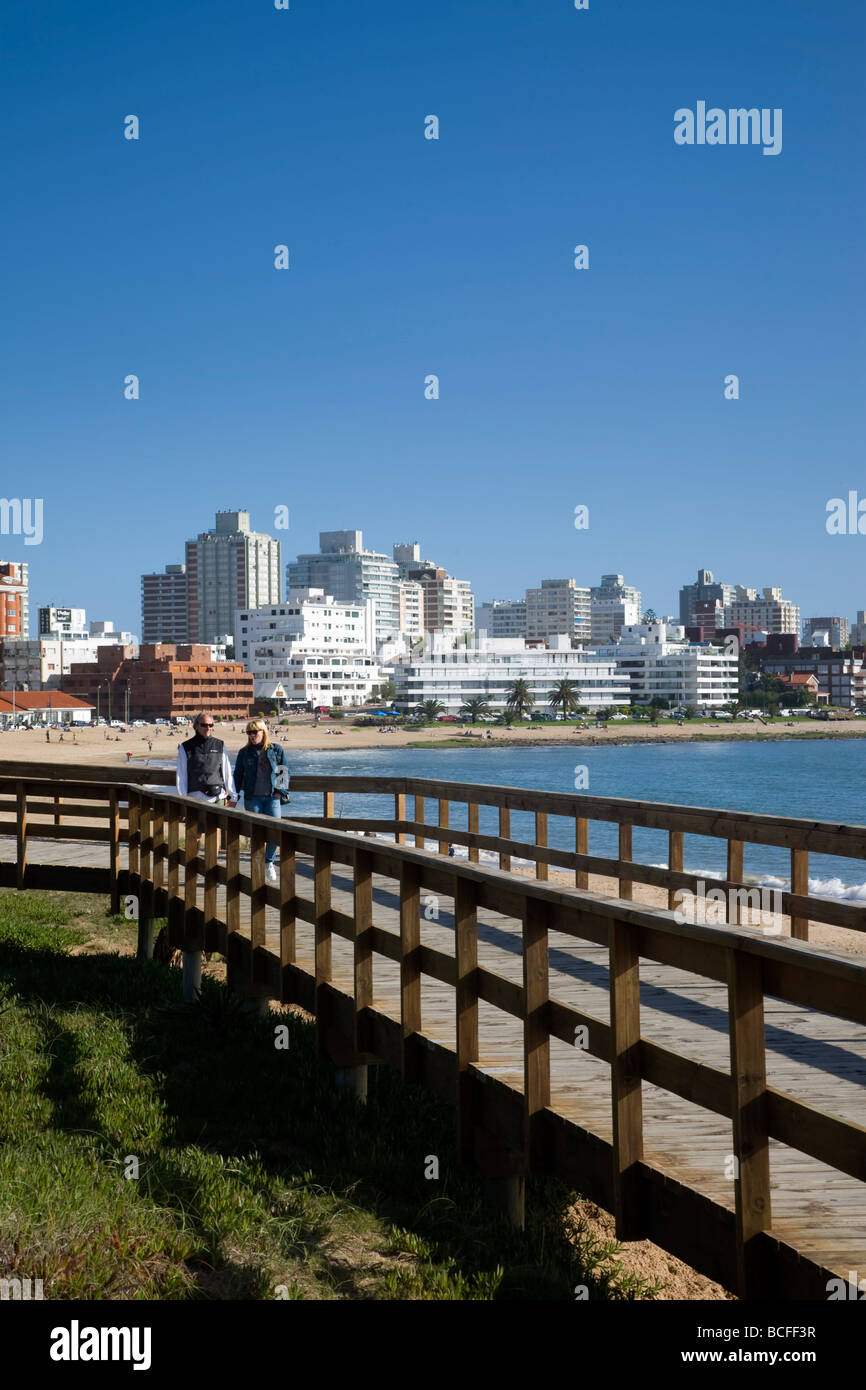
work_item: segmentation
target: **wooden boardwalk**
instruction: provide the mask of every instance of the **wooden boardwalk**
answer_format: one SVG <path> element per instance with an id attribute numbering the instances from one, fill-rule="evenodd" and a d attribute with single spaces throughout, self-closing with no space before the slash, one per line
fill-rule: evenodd
<path id="1" fill-rule="evenodd" d="M 764 1007 L 768 1084 L 839 1118 L 863 1125 L 866 1114 L 866 1027 L 769 997 Z M 772 1234 L 847 1280 L 851 1270 L 866 1278 L 866 1184 L 770 1139 Z M 729 1210 L 734 1208 L 732 1134 L 729 1120 L 643 1081 L 643 1127 L 645 1159 Z M 719 982 L 646 960 L 640 961 L 641 1036 L 698 1062 L 728 1072 L 730 1065 L 727 987 Z M 551 1108 L 604 1140 L 611 1142 L 611 1077 L 609 1065 L 582 1049 L 551 1038 Z M 549 941 L 550 997 L 607 1023 L 610 1017 L 608 948 L 551 932 Z M 478 1069 L 521 1091 L 524 1083 L 523 1022 L 483 1002 L 479 1004 L 480 1055 Z M 478 964 L 522 986 L 521 922 L 478 908 Z M 422 1034 L 453 1051 L 455 1044 L 455 995 L 452 987 L 427 976 L 422 977 Z M 33 863 L 108 867 L 108 845 L 39 839 L 36 825 L 28 842 L 28 860 Z M 453 900 L 422 892 L 421 939 L 424 945 L 454 955 Z M 397 1021 L 400 1017 L 400 966 L 376 953 L 373 968 L 374 1007 Z M 397 882 L 374 874 L 374 924 L 399 939 L 400 900 Z M 352 943 L 333 936 L 332 983 L 350 995 L 353 987 Z M 352 873 L 335 864 L 331 871 L 333 909 L 352 916 Z M 297 919 L 297 965 L 314 975 L 314 926 Z M 313 866 L 309 856 L 297 855 L 297 896 L 312 899 Z M 279 956 L 279 914 L 267 907 L 266 946 Z M 15 840 L 0 839 L 0 860 L 15 862 Z M 249 935 L 249 901 L 242 902 L 241 933 Z M 242 872 L 249 873 L 249 856 L 243 856 Z M 218 888 L 219 914 L 226 892 Z M 819 954 L 844 956 L 823 947 Z"/>

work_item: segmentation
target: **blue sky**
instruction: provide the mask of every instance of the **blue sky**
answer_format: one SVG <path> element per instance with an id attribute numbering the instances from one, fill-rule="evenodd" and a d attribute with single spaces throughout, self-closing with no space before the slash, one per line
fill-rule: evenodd
<path id="1" fill-rule="evenodd" d="M 183 559 L 183 542 L 212 523 L 215 510 L 248 507 L 258 530 L 273 530 L 274 507 L 291 508 L 283 560 L 316 547 L 319 530 L 358 527 L 375 550 L 417 537 L 425 554 L 472 583 L 477 600 L 514 596 L 546 577 L 574 576 L 582 585 L 619 570 L 657 611 L 677 613 L 677 590 L 704 566 L 725 582 L 781 586 L 807 616 L 866 608 L 865 537 L 826 534 L 826 501 L 866 487 L 864 440 L 864 5 L 858 1 L 738 0 L 722 5 L 595 0 L 580 13 L 569 0 L 293 0 L 287 13 L 265 0 L 150 0 L 146 6 L 51 1 L 6 9 L 0 28 L 5 326 L 2 349 L 3 493 L 45 498 L 43 544 L 0 535 L 1 556 L 31 563 L 31 603 L 73 604 L 139 632 L 139 574 Z M 673 112 L 697 104 L 783 108 L 783 151 L 773 158 L 754 146 L 676 146 Z M 575 244 L 589 245 L 590 270 L 573 269 Z M 141 118 L 139 141 L 122 138 L 125 115 Z M 273 269 L 276 244 L 290 246 L 290 270 Z M 124 400 L 126 374 L 140 376 L 141 399 Z M 727 374 L 740 376 L 740 400 L 723 399 Z M 574 505 L 590 507 L 589 530 L 573 528 Z M 424 400 L 427 373 L 440 376 L 440 399 Z M 424 140 L 424 118 L 439 116 L 440 140 Z"/>

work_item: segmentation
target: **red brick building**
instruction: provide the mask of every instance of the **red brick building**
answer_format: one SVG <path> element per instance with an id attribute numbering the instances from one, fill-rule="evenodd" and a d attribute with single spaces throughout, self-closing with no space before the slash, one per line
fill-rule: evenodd
<path id="1" fill-rule="evenodd" d="M 254 697 L 254 677 L 238 662 L 213 663 L 208 645 L 141 644 L 139 659 L 134 659 L 131 647 L 99 646 L 97 663 L 73 663 L 70 675 L 62 677 L 62 689 L 97 706 L 101 716 L 117 719 L 189 717 L 204 709 L 221 718 L 248 718 Z"/>

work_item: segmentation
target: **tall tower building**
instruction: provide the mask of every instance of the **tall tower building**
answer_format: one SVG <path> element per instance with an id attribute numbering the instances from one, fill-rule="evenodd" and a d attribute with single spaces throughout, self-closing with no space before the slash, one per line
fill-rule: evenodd
<path id="1" fill-rule="evenodd" d="M 12 562 L 0 561 L 0 636 L 29 638 L 29 564 L 25 562 Z"/>
<path id="2" fill-rule="evenodd" d="M 359 530 L 343 530 L 320 533 L 320 552 L 300 555 L 287 565 L 287 584 L 289 589 L 320 589 L 340 603 L 361 604 L 371 599 L 375 602 L 375 633 L 377 641 L 384 640 L 398 632 L 400 627 L 399 568 L 387 555 L 363 549 L 363 533 Z"/>
<path id="3" fill-rule="evenodd" d="M 165 567 L 164 572 L 144 574 L 141 579 L 142 643 L 189 644 L 189 598 L 186 565 L 172 564 Z"/>
<path id="4" fill-rule="evenodd" d="M 577 586 L 573 578 L 554 580 L 543 580 L 540 588 L 526 589 L 526 640 L 545 640 L 558 635 L 566 635 L 576 643 L 589 643 L 591 627 L 591 610 L 590 589 Z"/>
<path id="5" fill-rule="evenodd" d="M 610 645 L 619 641 L 623 627 L 640 624 L 642 617 L 642 595 L 635 587 L 625 584 L 622 574 L 602 575 L 600 586 L 591 587 L 591 640 L 594 645 Z"/>
<path id="6" fill-rule="evenodd" d="M 251 531 L 248 511 L 224 511 L 216 514 L 214 531 L 202 532 L 197 538 L 186 542 L 186 573 L 188 590 L 189 640 L 193 644 L 212 644 L 234 631 L 237 610 L 255 608 L 281 602 L 281 544 L 268 535 Z"/>

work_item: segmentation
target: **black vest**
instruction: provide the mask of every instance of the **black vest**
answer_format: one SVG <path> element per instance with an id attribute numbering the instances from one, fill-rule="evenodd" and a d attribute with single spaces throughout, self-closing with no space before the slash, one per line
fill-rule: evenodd
<path id="1" fill-rule="evenodd" d="M 222 741 L 212 737 L 204 739 L 196 735 L 182 744 L 186 753 L 188 772 L 188 793 L 197 792 L 216 797 L 224 790 L 221 768 L 224 745 Z"/>

